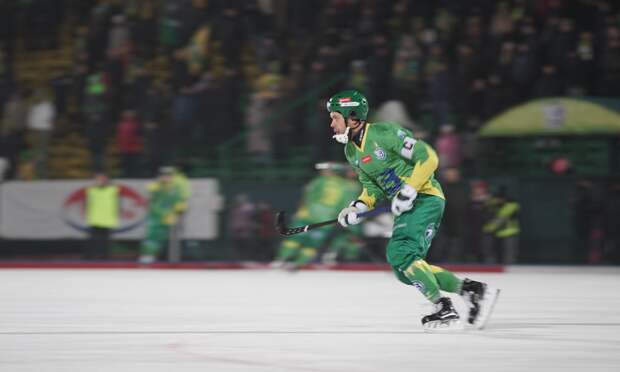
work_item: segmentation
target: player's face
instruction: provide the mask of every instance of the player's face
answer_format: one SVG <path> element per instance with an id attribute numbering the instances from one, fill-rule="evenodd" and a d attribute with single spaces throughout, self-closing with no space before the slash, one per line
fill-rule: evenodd
<path id="1" fill-rule="evenodd" d="M 332 112 L 331 111 L 330 116 L 332 120 L 330 126 L 334 132 L 334 134 L 342 134 L 344 133 L 346 129 L 346 125 L 344 117 L 340 113 L 336 112 Z"/>

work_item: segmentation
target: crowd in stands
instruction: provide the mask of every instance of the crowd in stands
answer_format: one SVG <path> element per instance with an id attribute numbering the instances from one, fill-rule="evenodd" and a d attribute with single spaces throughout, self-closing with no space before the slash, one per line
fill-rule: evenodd
<path id="1" fill-rule="evenodd" d="M 453 168 L 468 157 L 469 140 L 483 122 L 507 108 L 531 98 L 553 96 L 618 96 L 620 92 L 620 13 L 618 4 L 610 0 L 575 1 L 553 0 L 443 0 L 323 0 L 303 1 L 247 0 L 36 0 L 0 2 L 0 106 L 2 110 L 2 154 L 13 166 L 8 177 L 15 177 L 15 163 L 31 157 L 38 177 L 46 177 L 46 152 L 57 121 L 64 118 L 88 139 L 93 171 L 104 167 L 106 148 L 112 143 L 122 156 L 122 176 L 150 175 L 164 162 L 177 159 L 189 148 L 202 148 L 206 157 L 215 154 L 215 148 L 247 130 L 247 136 L 238 146 L 264 162 L 284 157 L 298 145 L 312 145 L 317 160 L 333 151 L 324 100 L 332 92 L 345 87 L 360 89 L 369 99 L 372 110 L 394 99 L 403 104 L 416 130 L 435 140 L 440 153 Z M 72 66 L 61 74 L 46 77 L 37 87 L 17 79 L 16 54 L 36 56 L 36 51 L 63 48 L 59 35 L 68 27 L 71 34 Z M 316 99 L 270 121 L 271 114 L 317 88 Z M 335 84 L 320 88 L 337 75 L 346 76 Z"/>

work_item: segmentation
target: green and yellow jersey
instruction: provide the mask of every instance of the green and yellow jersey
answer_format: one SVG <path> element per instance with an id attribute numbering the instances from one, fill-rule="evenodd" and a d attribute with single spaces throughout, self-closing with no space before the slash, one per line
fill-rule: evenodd
<path id="1" fill-rule="evenodd" d="M 445 199 L 440 183 L 433 177 L 438 165 L 438 158 L 434 150 L 423 141 L 414 139 L 411 131 L 391 122 L 380 122 L 378 123 L 367 123 L 361 134 L 361 145 L 349 140 L 345 147 L 345 153 L 347 160 L 355 169 L 363 188 L 358 198 L 372 209 L 378 200 L 393 198 L 405 182 L 416 189 L 418 193 L 433 195 Z"/>
<path id="2" fill-rule="evenodd" d="M 147 219 L 157 224 L 158 223 L 168 225 L 172 225 L 176 222 L 177 212 L 182 209 L 180 206 L 184 202 L 180 190 L 172 183 L 165 183 L 157 181 L 148 184 L 147 189 L 149 193 L 149 207 L 147 215 Z"/>
<path id="3" fill-rule="evenodd" d="M 297 213 L 296 217 L 308 223 L 313 223 L 322 221 L 333 218 L 354 199 L 352 196 L 359 192 L 359 185 L 339 176 L 333 176 L 320 176 L 315 178 L 305 187 L 302 204 Z"/>

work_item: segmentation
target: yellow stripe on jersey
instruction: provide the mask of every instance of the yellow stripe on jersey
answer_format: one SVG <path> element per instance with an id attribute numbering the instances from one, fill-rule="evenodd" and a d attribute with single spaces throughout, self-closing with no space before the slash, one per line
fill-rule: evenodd
<path id="1" fill-rule="evenodd" d="M 367 136 L 370 129 L 371 124 L 370 123 L 366 123 L 366 129 L 365 127 L 361 143 L 361 147 L 357 145 L 358 144 L 354 142 L 356 141 L 352 141 L 354 145 L 359 151 L 363 152 L 364 150 Z"/>
<path id="2" fill-rule="evenodd" d="M 369 195 L 368 191 L 365 187 L 362 191 L 362 193 L 358 196 L 357 200 L 361 200 L 363 202 L 371 209 L 374 207 L 376 201 L 376 197 L 371 195 Z"/>
<path id="3" fill-rule="evenodd" d="M 431 182 L 431 178 L 438 166 L 438 157 L 434 150 L 429 146 L 424 146 L 428 156 L 425 160 L 416 162 L 409 177 L 404 178 L 404 181 L 415 188 L 418 193 L 434 195 L 445 199 L 445 197 L 440 189 L 436 188 Z"/>

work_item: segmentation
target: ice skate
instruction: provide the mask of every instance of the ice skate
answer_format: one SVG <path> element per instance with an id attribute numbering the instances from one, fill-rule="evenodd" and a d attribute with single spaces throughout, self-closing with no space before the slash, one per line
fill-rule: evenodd
<path id="1" fill-rule="evenodd" d="M 484 328 L 487 323 L 499 295 L 500 290 L 489 286 L 483 283 L 467 279 L 466 278 L 463 282 L 460 295 L 461 294 L 468 303 L 470 308 L 468 316 L 468 323 L 478 329 Z"/>
<path id="2" fill-rule="evenodd" d="M 459 331 L 464 329 L 463 323 L 462 323 L 458 314 L 454 308 L 450 299 L 446 297 L 442 297 L 435 305 L 436 309 L 435 313 L 426 316 L 422 318 L 422 324 L 425 331 L 430 332 L 442 332 Z"/>
<path id="3" fill-rule="evenodd" d="M 284 268 L 285 264 L 285 262 L 281 260 L 276 260 L 274 261 L 273 261 L 269 264 L 269 268 L 272 269 L 280 269 Z"/>
<path id="4" fill-rule="evenodd" d="M 300 265 L 293 262 L 284 261 L 278 260 L 279 261 L 274 261 L 269 264 L 270 269 L 287 271 L 290 272 L 295 272 L 299 269 Z"/>
<path id="5" fill-rule="evenodd" d="M 151 255 L 147 255 L 143 254 L 138 259 L 138 263 L 141 264 L 151 264 L 155 263 L 156 259 L 155 256 Z"/>

